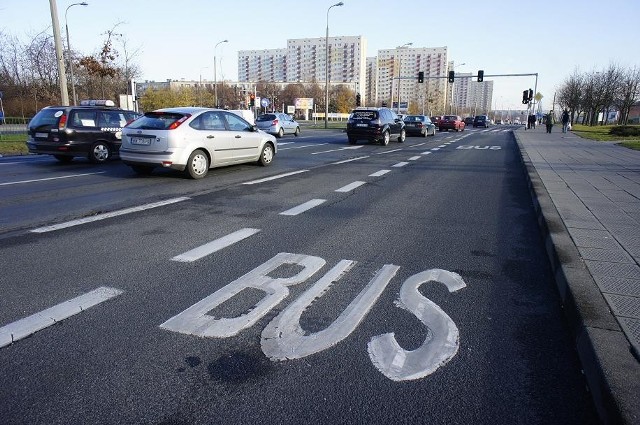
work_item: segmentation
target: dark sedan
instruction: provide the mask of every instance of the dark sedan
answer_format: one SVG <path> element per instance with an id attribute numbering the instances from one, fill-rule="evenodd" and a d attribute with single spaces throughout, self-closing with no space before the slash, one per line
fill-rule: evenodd
<path id="1" fill-rule="evenodd" d="M 436 128 L 435 124 L 431 122 L 430 117 L 422 115 L 409 115 L 404 117 L 405 129 L 407 135 L 416 135 L 426 137 L 430 135 L 435 137 Z"/>

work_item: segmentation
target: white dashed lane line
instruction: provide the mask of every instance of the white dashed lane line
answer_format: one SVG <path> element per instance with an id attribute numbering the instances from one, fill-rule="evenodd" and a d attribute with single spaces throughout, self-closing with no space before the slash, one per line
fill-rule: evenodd
<path id="1" fill-rule="evenodd" d="M 327 201 L 323 199 L 313 199 L 309 201 L 290 209 L 280 213 L 280 215 L 295 216 L 307 211 Z"/>
<path id="2" fill-rule="evenodd" d="M 397 163 L 391 166 L 397 168 L 405 166 L 409 164 L 408 162 L 401 162 Z"/>
<path id="3" fill-rule="evenodd" d="M 388 170 L 384 169 L 386 170 L 381 170 L 376 172 L 369 175 L 371 177 L 379 177 L 388 173 L 392 171 L 390 170 Z"/>
<path id="4" fill-rule="evenodd" d="M 192 262 L 204 257 L 238 242 L 260 232 L 260 229 L 244 228 L 223 237 L 217 239 L 206 244 L 174 257 L 170 260 L 181 262 Z"/>
<path id="5" fill-rule="evenodd" d="M 352 190 L 365 184 L 366 184 L 366 182 L 360 181 L 356 181 L 347 185 L 335 190 L 337 192 L 348 192 Z"/>
<path id="6" fill-rule="evenodd" d="M 33 334 L 40 330 L 44 329 L 96 305 L 115 297 L 123 293 L 123 291 L 113 288 L 107 287 L 100 287 L 94 290 L 25 318 L 19 320 L 4 326 L 0 328 L 0 348 L 4 347 Z"/>

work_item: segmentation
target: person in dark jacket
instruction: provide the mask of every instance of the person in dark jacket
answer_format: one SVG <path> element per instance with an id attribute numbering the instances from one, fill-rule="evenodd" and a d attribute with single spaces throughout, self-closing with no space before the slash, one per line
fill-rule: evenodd
<path id="1" fill-rule="evenodd" d="M 563 133 L 567 133 L 568 129 L 569 122 L 570 120 L 569 113 L 567 109 L 566 108 L 563 112 L 561 120 L 563 125 L 562 130 Z"/>
<path id="2" fill-rule="evenodd" d="M 550 134 L 554 123 L 553 112 L 553 110 L 550 110 L 548 114 L 546 116 L 546 132 Z"/>

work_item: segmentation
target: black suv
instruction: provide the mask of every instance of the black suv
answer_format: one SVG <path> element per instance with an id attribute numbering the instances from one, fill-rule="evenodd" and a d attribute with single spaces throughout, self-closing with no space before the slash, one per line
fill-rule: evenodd
<path id="1" fill-rule="evenodd" d="M 102 163 L 113 157 L 117 157 L 121 141 L 121 130 L 126 124 L 139 116 L 136 112 L 116 108 L 114 102 L 110 100 L 97 100 L 93 101 L 82 101 L 80 106 L 51 106 L 43 108 L 32 118 L 28 125 L 28 138 L 26 143 L 30 153 L 53 155 L 57 159 L 62 162 L 69 162 L 76 156 L 87 157 L 91 162 Z"/>
<path id="2" fill-rule="evenodd" d="M 380 108 L 357 108 L 352 111 L 347 124 L 347 133 L 349 144 L 355 144 L 357 140 L 363 139 L 375 142 L 378 141 L 384 146 L 388 145 L 390 139 L 395 137 L 400 144 L 405 141 L 406 134 L 404 122 L 391 110 L 387 108 L 382 107 Z"/>
<path id="3" fill-rule="evenodd" d="M 475 116 L 473 123 L 473 127 L 481 127 L 488 128 L 490 124 L 490 120 L 488 116 L 484 115 L 477 115 L 479 116 Z"/>

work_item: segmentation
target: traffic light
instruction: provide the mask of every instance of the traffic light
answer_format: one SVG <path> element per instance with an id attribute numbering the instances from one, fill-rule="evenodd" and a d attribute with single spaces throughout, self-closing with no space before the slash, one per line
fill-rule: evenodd
<path id="1" fill-rule="evenodd" d="M 358 94 L 356 94 L 356 105 L 357 107 L 361 106 L 361 96 L 358 92 Z"/>
<path id="2" fill-rule="evenodd" d="M 523 93 L 522 103 L 524 104 L 528 104 L 529 102 L 529 90 L 524 90 Z"/>
<path id="3" fill-rule="evenodd" d="M 448 76 L 448 82 L 453 83 L 455 79 L 455 75 L 453 70 L 450 70 Z"/>
<path id="4" fill-rule="evenodd" d="M 423 83 L 424 81 L 424 72 L 420 71 L 419 73 L 418 71 L 418 83 Z"/>
<path id="5" fill-rule="evenodd" d="M 534 90 L 530 89 L 528 91 L 528 97 L 530 103 L 533 99 L 533 91 Z"/>
<path id="6" fill-rule="evenodd" d="M 484 72 L 483 70 L 479 70 L 477 76 L 477 82 L 483 82 Z"/>
<path id="7" fill-rule="evenodd" d="M 255 105 L 255 94 L 251 93 L 250 96 L 250 107 L 254 107 Z"/>

